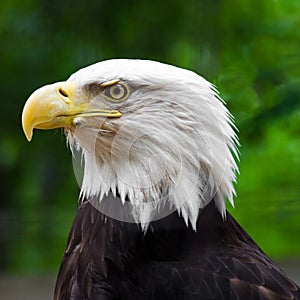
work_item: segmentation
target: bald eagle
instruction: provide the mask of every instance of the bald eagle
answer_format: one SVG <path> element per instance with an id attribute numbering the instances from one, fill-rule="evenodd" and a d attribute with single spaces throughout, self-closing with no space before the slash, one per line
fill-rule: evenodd
<path id="1" fill-rule="evenodd" d="M 299 287 L 286 276 L 264 253 L 226 210 L 226 199 L 232 204 L 235 193 L 233 184 L 236 178 L 238 153 L 238 140 L 232 117 L 215 88 L 205 79 L 191 71 L 153 61 L 117 59 L 100 62 L 77 71 L 66 81 L 44 86 L 33 93 L 25 104 L 22 117 L 23 129 L 27 139 L 31 140 L 34 128 L 41 129 L 63 128 L 71 151 L 81 150 L 84 171 L 76 216 L 71 229 L 55 287 L 54 300 L 107 300 L 118 299 L 122 300 L 213 299 L 300 299 Z"/>

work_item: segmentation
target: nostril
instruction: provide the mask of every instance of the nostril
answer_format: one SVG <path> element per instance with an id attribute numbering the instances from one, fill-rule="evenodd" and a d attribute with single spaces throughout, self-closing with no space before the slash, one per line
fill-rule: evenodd
<path id="1" fill-rule="evenodd" d="M 64 97 L 68 98 L 68 94 L 64 89 L 60 88 L 59 87 L 58 92 L 59 94 Z"/>

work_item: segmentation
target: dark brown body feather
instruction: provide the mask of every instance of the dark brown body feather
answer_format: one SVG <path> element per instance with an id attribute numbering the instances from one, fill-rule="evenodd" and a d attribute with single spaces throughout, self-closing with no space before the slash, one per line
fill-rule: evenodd
<path id="1" fill-rule="evenodd" d="M 242 300 L 257 299 L 300 299 L 300 290 L 259 248 L 242 228 L 238 224 L 230 214 L 223 220 L 212 202 L 201 211 L 197 225 L 197 233 L 187 227 L 182 219 L 176 212 L 163 219 L 151 223 L 145 235 L 137 224 L 125 223 L 106 217 L 87 201 L 83 201 L 80 205 L 70 233 L 66 250 L 57 279 L 54 300 L 110 300 L 114 299 L 125 300 L 171 300 L 238 299 Z"/>

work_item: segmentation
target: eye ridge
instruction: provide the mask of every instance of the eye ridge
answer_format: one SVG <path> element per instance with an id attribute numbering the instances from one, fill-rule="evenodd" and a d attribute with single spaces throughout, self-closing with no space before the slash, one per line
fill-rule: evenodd
<path id="1" fill-rule="evenodd" d="M 127 98 L 128 98 L 130 92 L 128 86 L 122 83 L 119 83 L 115 84 L 106 88 L 105 87 L 104 94 L 108 100 L 116 102 L 119 102 L 124 100 Z"/>

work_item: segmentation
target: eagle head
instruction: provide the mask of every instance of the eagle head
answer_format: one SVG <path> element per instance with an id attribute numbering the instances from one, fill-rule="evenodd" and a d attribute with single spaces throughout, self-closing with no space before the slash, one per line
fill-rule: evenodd
<path id="1" fill-rule="evenodd" d="M 81 150 L 84 163 L 84 172 L 81 188 L 81 197 L 85 199 L 96 199 L 99 204 L 111 194 L 111 201 L 118 202 L 117 211 L 130 205 L 130 213 L 136 221 L 144 225 L 175 210 L 195 229 L 199 211 L 212 200 L 224 216 L 226 199 L 233 203 L 235 174 L 238 170 L 235 160 L 238 156 L 236 148 L 238 144 L 232 117 L 214 87 L 202 77 L 191 71 L 153 61 L 118 59 L 100 62 L 82 69 L 71 75 L 67 81 L 44 86 L 33 93 L 25 104 L 22 117 L 23 130 L 28 140 L 31 140 L 34 128 L 41 129 L 64 128 L 67 140 L 72 151 Z"/>

